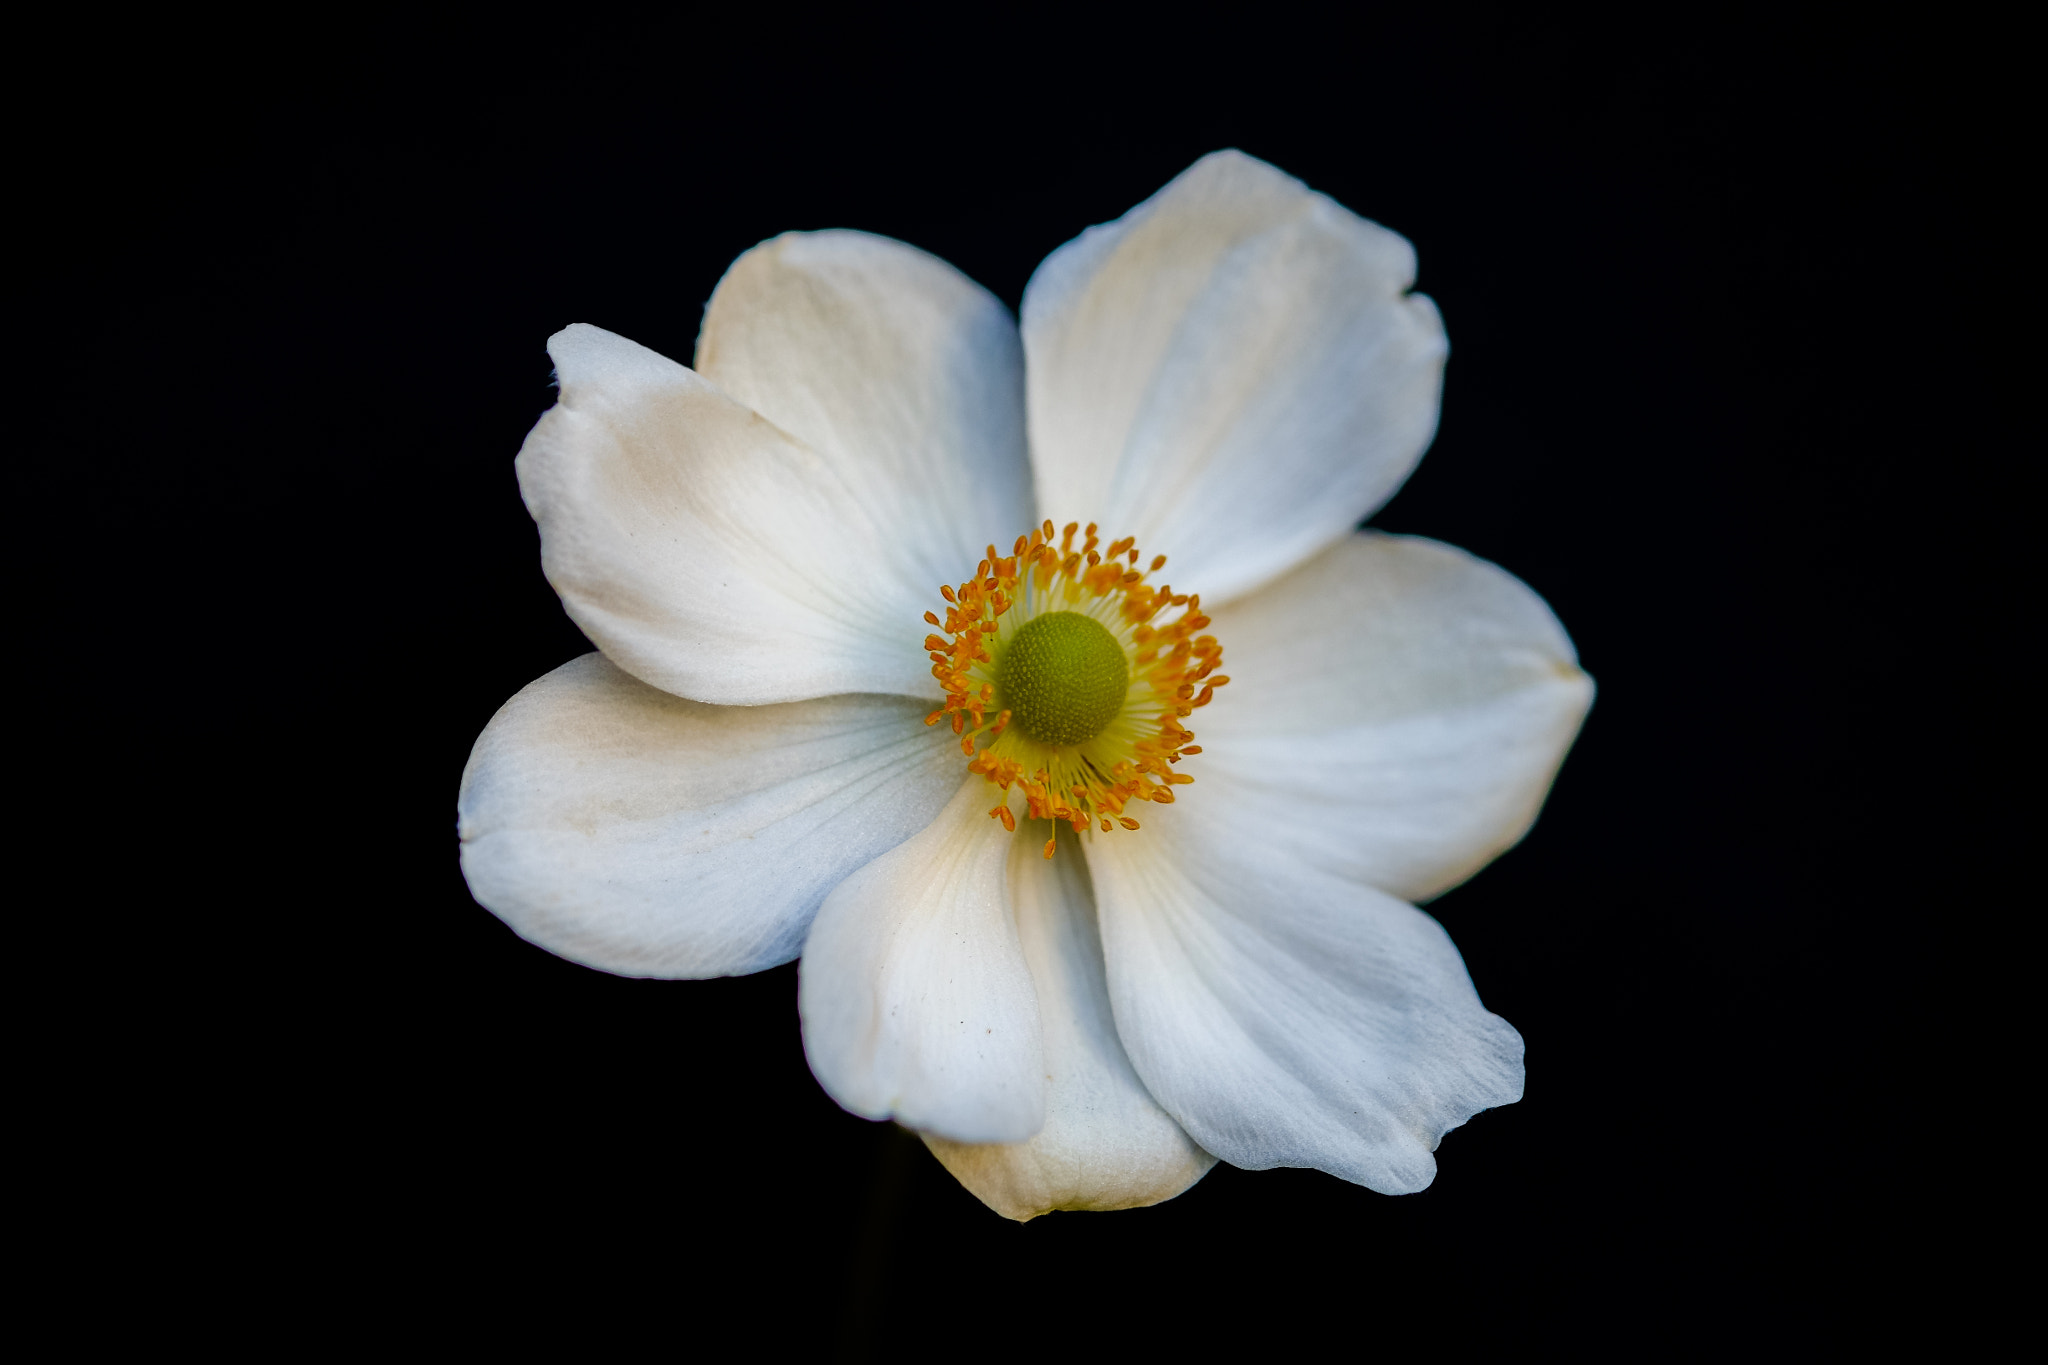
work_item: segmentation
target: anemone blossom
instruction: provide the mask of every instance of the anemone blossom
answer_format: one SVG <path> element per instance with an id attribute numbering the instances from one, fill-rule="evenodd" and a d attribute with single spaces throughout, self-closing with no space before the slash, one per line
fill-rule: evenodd
<path id="1" fill-rule="evenodd" d="M 913 1128 L 961 1183 L 1003 1215 L 1140 1206 L 1176 1196 L 1214 1165 L 1313 1167 L 1390 1194 L 1427 1186 L 1442 1134 L 1523 1091 L 1522 1039 L 1482 1005 L 1448 934 L 1416 905 L 1459 883 L 1526 833 L 1593 697 L 1566 633 L 1539 597 L 1504 571 L 1439 542 L 1355 530 L 1406 478 L 1435 432 L 1446 341 L 1407 242 L 1263 163 L 1229 151 L 1204 158 L 1141 206 L 1053 252 L 1028 283 L 1020 326 L 992 295 L 940 260 L 898 242 L 849 230 L 784 234 L 737 259 L 709 302 L 691 368 L 586 324 L 551 338 L 560 392 L 516 460 L 550 584 L 597 649 L 513 696 L 478 739 L 459 792 L 462 867 L 476 898 L 534 944 L 622 975 L 687 979 L 754 972 L 797 958 L 804 1047 L 821 1085 L 852 1113 Z"/>

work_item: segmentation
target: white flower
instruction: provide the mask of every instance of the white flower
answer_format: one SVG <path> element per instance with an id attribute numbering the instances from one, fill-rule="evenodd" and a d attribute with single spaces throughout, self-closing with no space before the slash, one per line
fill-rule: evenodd
<path id="1" fill-rule="evenodd" d="M 516 462 L 551 584 L 599 651 L 562 666 L 511 699 L 478 739 L 459 794 L 463 867 L 475 896 L 528 940 L 621 975 L 692 978 L 752 972 L 799 957 L 804 1046 L 820 1083 L 849 1111 L 914 1127 L 967 1188 L 1004 1215 L 1150 1204 L 1182 1192 L 1220 1158 L 1242 1167 L 1310 1166 L 1387 1193 L 1423 1189 L 1444 1132 L 1522 1093 L 1522 1040 L 1481 1005 L 1448 935 L 1413 905 L 1458 883 L 1525 834 L 1593 695 L 1564 630 L 1534 593 L 1499 569 L 1436 542 L 1353 530 L 1401 484 L 1434 433 L 1446 341 L 1406 241 L 1241 153 L 1208 156 L 1120 221 L 1090 230 L 1047 259 L 1025 291 L 1021 330 L 993 297 L 944 263 L 903 244 L 856 232 L 789 233 L 735 261 L 708 306 L 692 369 L 588 325 L 550 339 L 561 391 Z"/>

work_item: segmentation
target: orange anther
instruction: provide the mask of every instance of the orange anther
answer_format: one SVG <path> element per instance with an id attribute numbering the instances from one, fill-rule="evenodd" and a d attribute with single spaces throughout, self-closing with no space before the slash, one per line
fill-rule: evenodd
<path id="1" fill-rule="evenodd" d="M 925 718 L 924 723 L 927 726 L 934 725 L 945 713 L 944 707 L 931 713 Z"/>
<path id="2" fill-rule="evenodd" d="M 1006 791 L 1021 788 L 1029 818 L 1067 823 L 1077 833 L 1141 827 L 1123 812 L 1131 801 L 1174 802 L 1173 786 L 1193 781 L 1174 766 L 1201 751 L 1179 719 L 1208 702 L 1227 679 L 1219 674 L 1197 695 L 1223 660 L 1214 636 L 1190 639 L 1209 619 L 1200 615 L 1198 596 L 1176 596 L 1168 584 L 1148 585 L 1143 579 L 1166 566 L 1167 556 L 1154 556 L 1143 573 L 1135 537 L 1123 536 L 1102 548 L 1097 524 L 1087 524 L 1085 544 L 1075 545 L 1079 523 L 1068 523 L 1054 549 L 1054 524 L 1048 519 L 1013 541 L 1013 555 L 1003 558 L 992 543 L 971 580 L 940 589 L 950 604 L 942 628 L 955 638 L 927 637 L 926 645 L 947 701 L 926 723 L 949 714 L 969 771 Z M 1140 694 L 1129 715 L 1136 730 L 1102 738 L 1103 750 L 1044 749 L 1011 725 L 1011 712 L 995 710 L 992 667 L 1017 608 L 1027 618 L 1051 610 L 1081 609 L 1094 614 L 1123 638 Z M 1016 819 L 1006 803 L 989 813 L 1014 832 Z M 1164 623 L 1157 618 L 1174 606 L 1187 609 Z M 1045 857 L 1055 856 L 1057 828 L 1045 847 Z M 1038 764 L 1028 774 L 1020 754 Z M 928 624 L 941 625 L 934 613 L 925 613 Z"/>
<path id="3" fill-rule="evenodd" d="M 950 603 L 957 603 L 958 599 L 950 586 L 942 584 L 939 590 L 942 596 Z"/>

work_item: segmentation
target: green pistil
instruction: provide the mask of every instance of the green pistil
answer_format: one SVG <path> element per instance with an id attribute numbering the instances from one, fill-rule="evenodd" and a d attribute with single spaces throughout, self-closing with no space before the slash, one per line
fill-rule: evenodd
<path id="1" fill-rule="evenodd" d="M 1118 714 L 1126 697 L 1129 675 L 1124 650 L 1111 632 L 1094 618 L 1068 610 L 1041 615 L 1019 629 L 996 665 L 997 706 L 1010 710 L 1012 723 L 1029 739 L 1048 746 L 1065 747 L 1086 742 L 1102 732 Z"/>

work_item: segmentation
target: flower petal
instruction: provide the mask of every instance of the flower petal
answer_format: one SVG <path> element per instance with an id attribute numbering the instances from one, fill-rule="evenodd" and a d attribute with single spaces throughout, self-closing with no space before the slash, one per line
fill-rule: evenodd
<path id="1" fill-rule="evenodd" d="M 925 1134 L 926 1144 L 959 1181 L 997 1213 L 1021 1221 L 1057 1209 L 1109 1210 L 1151 1205 L 1178 1195 L 1206 1174 L 1216 1159 L 1199 1148 L 1145 1090 L 1118 1040 L 1107 990 L 1093 898 L 1086 868 L 1071 846 L 1050 861 L 1041 856 L 1037 839 L 1020 836 L 1011 841 L 1008 873 L 1019 934 L 1036 989 L 1044 1036 L 1046 1075 L 1045 1127 L 1026 1143 L 968 1145 Z"/>
<path id="2" fill-rule="evenodd" d="M 917 832 L 958 784 L 958 756 L 923 726 L 920 703 L 893 697 L 846 696 L 760 708 L 717 707 L 680 699 L 648 686 L 592 652 L 531 683 L 501 709 L 479 737 L 464 773 L 458 802 L 463 870 L 474 896 L 526 939 L 569 959 L 622 975 L 679 978 L 745 974 L 795 958 L 818 904 L 847 874 Z"/>
<path id="3" fill-rule="evenodd" d="M 852 502 L 846 513 L 869 525 L 878 568 L 915 589 L 917 621 L 940 585 L 967 577 L 992 542 L 1006 555 L 1014 537 L 1035 525 L 1024 427 L 1023 356 L 1015 319 L 999 300 L 948 263 L 906 244 L 872 234 L 842 230 L 784 234 L 745 253 L 729 268 L 708 305 L 694 360 L 698 372 L 823 455 L 845 483 Z"/>
<path id="4" fill-rule="evenodd" d="M 1139 835 L 1094 838 L 1088 856 L 1099 900 L 1108 979 L 1119 1035 L 1149 1091 L 1203 1147 L 1240 1168 L 1314 1167 L 1385 1193 L 1413 1192 L 1431 1183 L 1437 1141 L 1481 1109 L 1513 1102 L 1522 1094 L 1522 1041 L 1514 1029 L 1482 1008 L 1456 949 L 1438 923 L 1414 907 L 1237 836 L 1227 811 L 1192 799 L 1151 815 Z"/>
<path id="5" fill-rule="evenodd" d="M 1341 537 L 1390 496 L 1412 469 L 1435 432 L 1446 344 L 1439 314 L 1427 297 L 1407 293 L 1415 280 L 1415 254 L 1405 238 L 1359 217 L 1264 163 L 1234 151 L 1207 156 L 1121 220 L 1091 229 L 1047 258 L 1028 284 L 1022 307 L 1032 456 L 1044 516 L 1100 522 L 1106 538 L 1131 533 L 1144 550 L 1171 556 L 1170 580 L 1214 606 L 1274 578 Z"/>
<path id="6" fill-rule="evenodd" d="M 614 662 L 655 687 L 704 701 L 752 705 L 852 692 L 939 696 L 922 651 L 923 613 L 938 603 L 936 576 L 915 577 L 916 556 L 904 547 L 955 534 L 954 509 L 914 489 L 891 502 L 883 493 L 906 470 L 869 468 L 838 453 L 814 450 L 681 365 L 603 330 L 579 323 L 549 340 L 561 384 L 560 399 L 530 433 L 516 463 L 522 492 L 541 532 L 543 568 L 572 618 Z M 949 576 L 972 572 L 974 555 Z"/>
<path id="7" fill-rule="evenodd" d="M 1036 997 L 1012 917 L 1006 863 L 1012 837 L 986 813 L 998 794 L 978 776 L 961 785 L 950 804 L 925 830 L 850 876 L 825 899 L 806 941 L 799 974 L 799 1003 L 806 1054 L 821 1085 L 845 1109 L 871 1119 L 888 1118 L 962 1142 L 1016 1142 L 1040 1130 L 1045 1114 L 1044 1058 Z"/>
<path id="8" fill-rule="evenodd" d="M 1537 594 L 1498 567 L 1435 541 L 1362 532 L 1344 540 L 1286 577 L 1214 614 L 1231 684 L 1192 720 L 1205 752 L 1187 765 L 1196 778 L 1189 803 L 1228 809 L 1235 839 L 1273 848 L 1407 900 L 1426 900 L 1470 876 L 1526 834 L 1590 705 L 1594 691 L 1562 626 Z"/>

